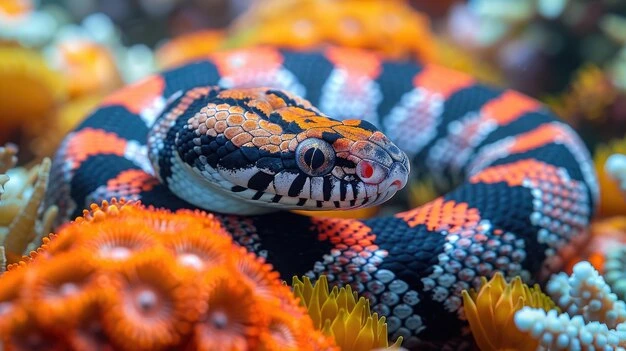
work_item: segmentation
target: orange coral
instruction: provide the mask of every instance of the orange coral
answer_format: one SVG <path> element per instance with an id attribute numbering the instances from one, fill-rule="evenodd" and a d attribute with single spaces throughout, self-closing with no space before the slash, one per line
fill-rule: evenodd
<path id="1" fill-rule="evenodd" d="M 238 18 L 231 33 L 227 46 L 240 46 L 254 44 L 267 44 L 300 49 L 330 44 L 335 45 L 375 50 L 389 57 L 398 58 L 414 57 L 426 62 L 432 61 L 435 56 L 435 45 L 427 17 L 411 8 L 405 1 L 389 0 L 364 1 L 360 0 L 306 0 L 294 1 L 274 0 L 257 2 L 249 11 Z"/>
<path id="2" fill-rule="evenodd" d="M 81 216 L 44 240 L 44 245 L 0 277 L 0 338 L 8 350 L 36 349 L 44 342 L 53 349 L 163 350 L 167 349 L 210 350 L 227 345 L 232 350 L 255 348 L 266 350 L 284 349 L 301 350 L 337 350 L 334 341 L 314 328 L 312 320 L 268 264 L 235 244 L 212 215 L 197 211 L 182 210 L 175 212 L 147 208 L 138 203 L 112 200 L 101 205 L 93 205 Z"/>
<path id="3" fill-rule="evenodd" d="M 205 273 L 204 280 L 210 288 L 205 299 L 207 307 L 194 331 L 194 336 L 198 350 L 214 350 L 222 347 L 229 350 L 244 350 L 253 349 L 257 344 L 261 325 L 268 322 L 261 319 L 266 317 L 260 310 L 260 306 L 255 299 L 251 299 L 253 287 L 243 282 L 239 276 L 231 276 L 230 272 L 220 269 Z"/>
<path id="4" fill-rule="evenodd" d="M 129 262 L 122 273 L 114 277 L 113 284 L 117 285 L 118 294 L 112 294 L 105 300 L 103 318 L 104 329 L 111 338 L 124 349 L 133 350 L 145 350 L 162 349 L 179 343 L 182 334 L 189 332 L 192 321 L 197 315 L 199 301 L 194 301 L 194 294 L 187 291 L 193 289 L 191 282 L 184 282 L 184 276 L 176 275 L 176 266 L 171 257 L 163 255 L 153 255 L 152 257 L 140 258 Z"/>
<path id="5" fill-rule="evenodd" d="M 200 232 L 192 232 L 184 236 L 176 235 L 166 236 L 164 242 L 166 247 L 174 256 L 179 265 L 196 273 L 197 272 L 205 271 L 212 267 L 222 265 L 227 259 L 227 254 L 230 247 L 229 242 L 225 240 L 219 240 L 219 237 L 207 236 Z"/>
<path id="6" fill-rule="evenodd" d="M 70 96 L 74 97 L 92 94 L 101 94 L 110 92 L 122 85 L 122 80 L 117 68 L 115 60 L 111 52 L 104 46 L 92 41 L 80 39 L 71 39 L 58 43 L 54 48 L 54 58 L 59 68 L 67 78 L 69 86 L 68 87 Z M 89 80 L 84 78 L 89 76 Z"/>
<path id="7" fill-rule="evenodd" d="M 27 315 L 25 310 L 19 301 L 21 290 L 25 275 L 14 272 L 7 272 L 2 275 L 2 284 L 0 284 L 0 334 L 5 334 L 11 331 L 19 321 L 25 319 Z"/>
<path id="8" fill-rule="evenodd" d="M 159 47 L 155 53 L 156 59 L 159 67 L 163 69 L 172 68 L 197 59 L 205 58 L 211 53 L 219 49 L 225 41 L 225 32 L 218 30 L 202 30 L 177 37 L 170 40 L 163 45 Z"/>
<path id="9" fill-rule="evenodd" d="M 4 18 L 11 19 L 19 18 L 28 14 L 34 9 L 34 5 L 32 0 L 6 0 L 0 2 L 0 18 Z"/>
<path id="10" fill-rule="evenodd" d="M 0 86 L 0 112 L 3 126 L 0 137 L 7 137 L 6 133 L 10 132 L 15 128 L 29 124 L 45 123 L 46 117 L 50 116 L 58 105 L 65 101 L 67 92 L 66 83 L 63 76 L 49 67 L 44 57 L 36 51 L 20 47 L 2 46 L 0 50 L 0 79 L 4 82 Z"/>
<path id="11" fill-rule="evenodd" d="M 240 254 L 234 261 L 236 269 L 240 273 L 242 278 L 262 295 L 271 296 L 275 287 L 270 283 L 277 281 L 279 277 L 278 273 L 272 270 L 272 266 L 264 262 L 264 259 L 256 257 L 253 253 L 247 253 L 245 248 L 239 248 Z"/>
<path id="12" fill-rule="evenodd" d="M 82 255 L 61 255 L 56 259 L 35 267 L 27 275 L 26 283 L 22 296 L 25 303 L 36 307 L 36 316 L 41 323 L 46 326 L 53 326 L 59 323 L 67 323 L 76 319 L 88 305 L 94 302 L 99 294 L 95 291 L 100 288 L 95 279 L 93 266 L 89 265 Z"/>
<path id="13" fill-rule="evenodd" d="M 81 233 L 76 239 L 75 247 L 89 256 L 89 260 L 102 269 L 114 269 L 119 266 L 123 267 L 131 259 L 143 253 L 151 254 L 153 249 L 157 247 L 157 240 L 153 232 L 138 220 L 125 220 L 114 218 L 114 219 L 97 223 L 93 223 L 88 226 L 95 228 L 94 232 Z"/>

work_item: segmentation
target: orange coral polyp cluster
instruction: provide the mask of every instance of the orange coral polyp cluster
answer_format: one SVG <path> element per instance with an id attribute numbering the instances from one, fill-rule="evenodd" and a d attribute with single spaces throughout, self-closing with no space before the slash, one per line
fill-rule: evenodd
<path id="1" fill-rule="evenodd" d="M 40 346 L 38 340 L 70 350 L 101 349 L 142 350 L 162 350 L 169 349 L 202 350 L 226 349 L 233 350 L 335 350 L 334 341 L 314 328 L 312 320 L 268 264 L 235 244 L 212 215 L 197 211 L 182 210 L 175 212 L 144 207 L 137 202 L 114 201 L 93 205 L 83 215 L 48 238 L 38 251 L 0 277 L 0 336 L 7 350 L 22 350 Z"/>
<path id="2" fill-rule="evenodd" d="M 230 46 L 240 46 L 248 44 L 262 44 L 301 49 L 331 44 L 346 47 L 370 49 L 392 58 L 417 58 L 424 62 L 432 62 L 435 58 L 435 45 L 428 18 L 421 13 L 414 10 L 405 1 L 389 0 L 363 1 L 359 0 L 325 1 L 307 0 L 301 1 L 272 0 L 259 3 L 237 19 L 228 39 Z"/>

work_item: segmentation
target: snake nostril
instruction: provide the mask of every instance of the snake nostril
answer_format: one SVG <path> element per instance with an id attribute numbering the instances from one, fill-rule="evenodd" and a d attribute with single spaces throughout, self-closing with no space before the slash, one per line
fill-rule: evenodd
<path id="1" fill-rule="evenodd" d="M 396 180 L 391 183 L 392 186 L 396 186 L 398 188 L 402 188 L 402 181 L 400 180 Z"/>

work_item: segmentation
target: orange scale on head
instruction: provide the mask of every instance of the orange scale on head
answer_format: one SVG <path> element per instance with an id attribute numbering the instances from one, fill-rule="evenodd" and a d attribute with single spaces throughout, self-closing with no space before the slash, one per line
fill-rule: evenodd
<path id="1" fill-rule="evenodd" d="M 253 289 L 242 280 L 240 276 L 234 275 L 228 270 L 218 268 L 207 273 L 202 278 L 202 285 L 207 288 L 203 297 L 207 307 L 200 317 L 199 322 L 195 324 L 193 337 L 198 351 L 222 349 L 235 350 L 248 350 L 253 349 L 257 346 L 260 331 L 267 326 L 267 318 L 261 304 L 255 299 Z"/>
<path id="2" fill-rule="evenodd" d="M 333 126 L 332 129 L 339 134 L 348 139 L 353 141 L 364 140 L 368 139 L 373 133 L 369 130 L 362 128 L 351 126 L 341 125 Z"/>
<path id="3" fill-rule="evenodd" d="M 145 350 L 162 349 L 176 347 L 191 331 L 192 323 L 197 320 L 203 305 L 200 299 L 200 287 L 189 280 L 184 280 L 184 275 L 179 274 L 170 255 L 156 254 L 149 257 L 144 257 L 134 260 L 125 266 L 118 275 L 111 276 L 112 284 L 117 290 L 117 294 L 109 294 L 103 303 L 103 324 L 105 332 L 120 349 L 129 350 Z"/>

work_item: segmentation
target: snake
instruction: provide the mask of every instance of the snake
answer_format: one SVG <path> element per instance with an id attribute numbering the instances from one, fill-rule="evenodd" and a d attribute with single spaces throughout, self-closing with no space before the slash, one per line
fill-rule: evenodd
<path id="1" fill-rule="evenodd" d="M 213 52 L 205 58 L 148 77 L 111 94 L 77 127 L 65 137 L 54 158 L 46 201 L 59 207 L 60 219 L 67 220 L 79 215 L 92 203 L 117 198 L 140 200 L 143 204 L 170 209 L 195 208 L 214 213 L 237 243 L 267 260 L 284 277 L 326 275 L 332 285 L 348 285 L 370 300 L 372 310 L 386 317 L 390 338 L 404 337 L 404 348 L 446 343 L 469 335 L 463 313 L 461 291 L 480 285 L 480 276 L 491 277 L 497 270 L 509 278 L 520 276 L 526 282 L 544 282 L 582 243 L 599 197 L 598 183 L 589 153 L 577 132 L 538 101 L 517 91 L 483 85 L 472 76 L 430 63 L 387 59 L 367 50 L 333 47 L 310 50 L 288 50 L 267 46 Z M 430 181 L 441 195 L 423 205 L 365 219 L 304 215 L 293 210 L 344 210 L 378 205 L 397 199 L 409 181 Z"/>

